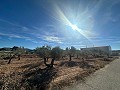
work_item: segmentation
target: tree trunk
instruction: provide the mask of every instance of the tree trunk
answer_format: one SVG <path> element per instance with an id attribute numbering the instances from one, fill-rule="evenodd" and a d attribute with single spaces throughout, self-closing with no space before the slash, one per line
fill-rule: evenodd
<path id="1" fill-rule="evenodd" d="M 72 56 L 70 54 L 69 56 L 70 60 L 69 61 L 73 60 L 72 59 Z"/>
<path id="2" fill-rule="evenodd" d="M 44 57 L 44 63 L 47 67 L 51 67 L 51 64 L 47 64 L 46 61 L 47 63 L 47 59 L 48 58 Z M 51 62 L 52 62 L 52 61 L 51 60 Z"/>
<path id="3" fill-rule="evenodd" d="M 18 55 L 18 60 L 20 60 L 20 55 Z"/>
<path id="4" fill-rule="evenodd" d="M 46 58 L 44 56 L 44 63 L 47 67 L 48 65 L 46 62 Z"/>
<path id="5" fill-rule="evenodd" d="M 8 63 L 9 65 L 12 59 L 12 56 L 10 52 L 10 57 Z"/>
<path id="6" fill-rule="evenodd" d="M 51 67 L 53 67 L 55 59 L 54 57 L 51 62 Z"/>
<path id="7" fill-rule="evenodd" d="M 78 56 L 77 54 L 77 58 L 78 60 Z"/>
<path id="8" fill-rule="evenodd" d="M 47 56 L 46 61 L 48 61 L 49 57 L 48 58 Z"/>
<path id="9" fill-rule="evenodd" d="M 9 65 L 12 59 L 11 57 L 8 62 Z"/>
<path id="10" fill-rule="evenodd" d="M 82 58 L 83 68 L 85 66 L 85 62 L 84 58 Z"/>

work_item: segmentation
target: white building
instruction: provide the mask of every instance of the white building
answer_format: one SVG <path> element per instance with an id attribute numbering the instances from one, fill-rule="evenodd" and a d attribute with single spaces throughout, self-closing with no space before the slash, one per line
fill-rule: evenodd
<path id="1" fill-rule="evenodd" d="M 112 53 L 111 46 L 101 46 L 97 47 L 91 47 L 85 48 L 81 48 L 82 51 L 93 51 L 91 52 L 96 51 L 101 51 L 106 54 L 109 55 L 113 54 Z"/>

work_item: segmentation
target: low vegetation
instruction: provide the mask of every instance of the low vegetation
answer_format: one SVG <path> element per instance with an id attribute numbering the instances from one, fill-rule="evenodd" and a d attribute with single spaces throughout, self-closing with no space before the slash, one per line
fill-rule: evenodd
<path id="1" fill-rule="evenodd" d="M 23 47 L 18 47 L 14 46 L 13 48 L 5 49 L 4 48 L 0 49 L 0 89 L 3 90 L 42 90 L 47 89 L 54 90 L 62 88 L 64 86 L 69 85 L 72 83 L 77 81 L 78 80 L 84 80 L 84 76 L 85 77 L 99 69 L 103 67 L 107 64 L 116 59 L 116 57 L 110 56 L 106 53 L 100 50 L 86 51 L 77 50 L 75 47 L 68 48 L 68 47 L 64 50 L 62 49 L 58 46 L 51 48 L 53 47 L 47 46 L 37 47 L 37 48 L 33 50 L 27 49 Z"/>

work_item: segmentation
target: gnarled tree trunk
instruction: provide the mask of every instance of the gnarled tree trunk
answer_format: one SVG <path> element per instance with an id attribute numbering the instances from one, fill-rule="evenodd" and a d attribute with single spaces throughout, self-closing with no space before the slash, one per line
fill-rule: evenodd
<path id="1" fill-rule="evenodd" d="M 18 60 L 20 60 L 20 55 L 18 55 Z"/>
<path id="2" fill-rule="evenodd" d="M 51 61 L 51 67 L 53 67 L 55 59 L 54 57 Z"/>
<path id="3" fill-rule="evenodd" d="M 69 61 L 73 60 L 72 59 L 72 55 L 69 55 Z"/>
<path id="4" fill-rule="evenodd" d="M 49 64 L 47 64 L 47 59 L 48 58 L 44 57 L 44 64 L 48 67 L 53 67 L 55 59 L 56 58 L 52 58 L 51 63 Z"/>
<path id="5" fill-rule="evenodd" d="M 9 65 L 13 57 L 12 56 L 10 52 L 10 55 L 8 63 Z"/>

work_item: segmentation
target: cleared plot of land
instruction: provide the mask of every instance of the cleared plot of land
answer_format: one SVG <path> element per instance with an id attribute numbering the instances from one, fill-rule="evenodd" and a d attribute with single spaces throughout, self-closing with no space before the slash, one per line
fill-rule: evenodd
<path id="1" fill-rule="evenodd" d="M 49 88 L 50 86 L 52 90 L 55 89 L 60 88 L 64 86 L 69 85 L 77 80 L 81 79 L 86 76 L 87 76 L 91 73 L 109 63 L 111 61 L 104 61 L 103 58 L 99 58 L 91 59 L 85 61 L 85 65 L 83 68 L 83 64 L 82 60 L 78 59 L 75 59 L 75 57 L 72 61 L 66 60 L 68 59 L 63 60 L 59 60 L 55 61 L 54 66 L 54 68 L 50 69 L 46 68 L 46 67 L 44 64 L 42 59 L 38 58 L 28 58 L 22 57 L 21 60 L 13 59 L 10 64 L 6 64 L 8 63 L 5 61 L 0 61 L 2 62 L 0 68 L 0 88 L 7 88 L 11 89 L 9 88 L 18 87 L 14 89 L 21 88 L 23 88 L 21 89 L 28 87 L 32 90 L 32 88 L 36 87 L 38 85 L 42 86 L 40 88 L 46 87 L 43 85 L 49 85 Z M 29 86 L 33 85 L 32 86 L 32 87 Z M 49 59 L 48 62 L 49 64 Z M 27 86 L 26 84 L 27 81 Z"/>

